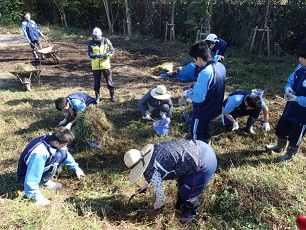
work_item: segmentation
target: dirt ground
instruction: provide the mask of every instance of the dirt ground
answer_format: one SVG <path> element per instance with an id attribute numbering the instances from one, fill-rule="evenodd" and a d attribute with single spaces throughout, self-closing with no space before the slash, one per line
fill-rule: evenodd
<path id="1" fill-rule="evenodd" d="M 30 63 L 38 68 L 41 68 L 41 74 L 40 78 L 41 84 L 48 84 L 52 85 L 65 84 L 67 87 L 71 83 L 77 82 L 80 86 L 93 88 L 93 80 L 90 62 L 90 59 L 87 54 L 87 43 L 88 39 L 84 38 L 82 39 L 78 38 L 68 42 L 62 41 L 49 41 L 49 44 L 43 40 L 43 46 L 48 47 L 52 45 L 56 46 L 60 46 L 60 50 L 56 54 L 59 58 L 59 64 L 56 64 L 54 60 L 48 55 L 46 60 L 41 62 L 41 67 L 39 62 L 33 61 L 33 57 L 29 45 L 22 36 L 14 35 L 0 35 L 0 54 L 1 52 L 0 68 L 2 71 L 14 72 L 17 65 L 21 63 Z M 113 74 L 113 79 L 116 89 L 117 94 L 123 94 L 127 90 L 124 86 L 126 82 L 130 83 L 138 80 L 148 82 L 148 78 L 153 81 L 148 86 L 160 84 L 160 81 L 164 82 L 163 84 L 170 86 L 172 81 L 177 79 L 161 79 L 161 77 L 152 75 L 147 69 L 160 65 L 165 62 L 174 62 L 179 63 L 183 61 L 182 65 L 188 63 L 188 54 L 180 48 L 176 48 L 175 45 L 164 45 L 159 43 L 132 41 L 134 40 L 126 40 L 122 38 L 110 39 L 115 49 L 115 55 L 111 58 L 111 63 Z M 100 82 L 106 83 L 104 80 Z M 34 84 L 31 87 L 33 90 Z"/>

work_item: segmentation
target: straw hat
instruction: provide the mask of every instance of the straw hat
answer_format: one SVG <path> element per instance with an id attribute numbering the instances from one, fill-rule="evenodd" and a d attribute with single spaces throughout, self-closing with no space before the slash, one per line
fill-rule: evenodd
<path id="1" fill-rule="evenodd" d="M 151 93 L 151 96 L 157 99 L 161 100 L 165 100 L 170 98 L 171 96 L 170 92 L 166 90 L 166 86 L 162 85 L 158 85 L 156 88 L 152 89 L 150 95 Z"/>
<path id="2" fill-rule="evenodd" d="M 153 144 L 148 144 L 140 151 L 136 149 L 132 149 L 126 152 L 124 156 L 124 162 L 126 166 L 130 169 L 130 185 L 134 184 L 143 174 L 147 167 L 153 154 L 154 148 Z"/>

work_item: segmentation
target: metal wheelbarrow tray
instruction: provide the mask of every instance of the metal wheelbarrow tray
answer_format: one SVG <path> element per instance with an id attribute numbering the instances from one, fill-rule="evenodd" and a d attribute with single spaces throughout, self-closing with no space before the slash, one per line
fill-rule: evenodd
<path id="1" fill-rule="evenodd" d="M 39 49 L 37 49 L 37 52 L 43 54 L 47 56 L 51 56 L 56 64 L 60 63 L 59 62 L 59 58 L 56 53 L 60 50 L 61 47 L 58 45 L 53 45 L 45 48 Z"/>
<path id="2" fill-rule="evenodd" d="M 40 85 L 40 76 L 41 70 L 40 68 L 41 62 L 39 62 L 38 68 L 29 63 L 21 64 L 17 64 L 15 68 L 15 71 L 10 71 L 10 73 L 16 76 L 20 81 L 26 91 L 32 90 L 31 89 L 30 87 L 31 83 L 31 79 L 33 75 L 37 80 Z"/>

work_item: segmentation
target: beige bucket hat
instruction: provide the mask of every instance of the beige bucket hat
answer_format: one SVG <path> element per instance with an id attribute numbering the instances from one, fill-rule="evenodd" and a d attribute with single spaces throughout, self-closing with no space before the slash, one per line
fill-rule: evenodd
<path id="1" fill-rule="evenodd" d="M 124 162 L 126 166 L 130 169 L 130 185 L 134 184 L 143 174 L 147 167 L 151 159 L 154 149 L 154 145 L 152 144 L 148 144 L 140 151 L 136 149 L 132 149 L 126 152 L 124 156 Z"/>
<path id="2" fill-rule="evenodd" d="M 150 95 L 151 93 L 151 96 L 157 99 L 161 100 L 165 100 L 170 98 L 171 96 L 170 92 L 168 90 L 167 92 L 166 86 L 162 85 L 158 85 L 156 88 L 152 89 Z"/>

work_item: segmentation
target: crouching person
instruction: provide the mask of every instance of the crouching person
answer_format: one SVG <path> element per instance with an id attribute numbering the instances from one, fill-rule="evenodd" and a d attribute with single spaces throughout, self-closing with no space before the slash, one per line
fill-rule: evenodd
<path id="1" fill-rule="evenodd" d="M 162 85 L 159 85 L 154 88 L 149 90 L 140 100 L 138 104 L 139 109 L 142 114 L 142 119 L 145 120 L 152 120 L 151 116 L 154 110 L 159 111 L 159 114 L 162 119 L 166 119 L 169 123 L 172 115 L 173 109 L 173 103 L 171 97 L 171 95 L 169 91 L 167 91 L 166 86 Z"/>
<path id="2" fill-rule="evenodd" d="M 154 209 L 160 208 L 164 205 L 166 198 L 163 189 L 162 180 L 167 180 L 176 179 L 178 184 L 177 199 L 175 206 L 175 208 L 181 211 L 181 222 L 186 223 L 196 218 L 200 211 L 198 197 L 204 190 L 214 174 L 217 167 L 217 160 L 214 150 L 207 144 L 199 140 L 174 140 L 165 142 L 147 145 L 140 151 L 136 149 L 132 149 L 125 153 L 124 160 L 125 164 L 130 170 L 130 185 L 134 184 L 143 174 L 146 181 L 146 183 L 140 187 L 139 191 L 146 189 L 151 183 L 156 194 L 156 201 L 154 204 Z"/>
<path id="3" fill-rule="evenodd" d="M 66 146 L 73 141 L 74 137 L 73 133 L 68 129 L 64 127 L 58 127 L 53 132 L 37 138 L 31 141 L 24 150 L 19 158 L 17 172 L 18 180 L 24 183 L 24 188 L 26 196 L 30 199 L 34 199 L 36 203 L 44 205 L 49 203 L 50 201 L 41 194 L 40 187 L 51 190 L 55 190 L 62 187 L 61 183 L 50 181 L 55 174 L 58 167 L 62 164 L 67 166 L 76 173 L 78 178 L 84 176 L 84 172 L 79 167 L 69 152 Z"/>

